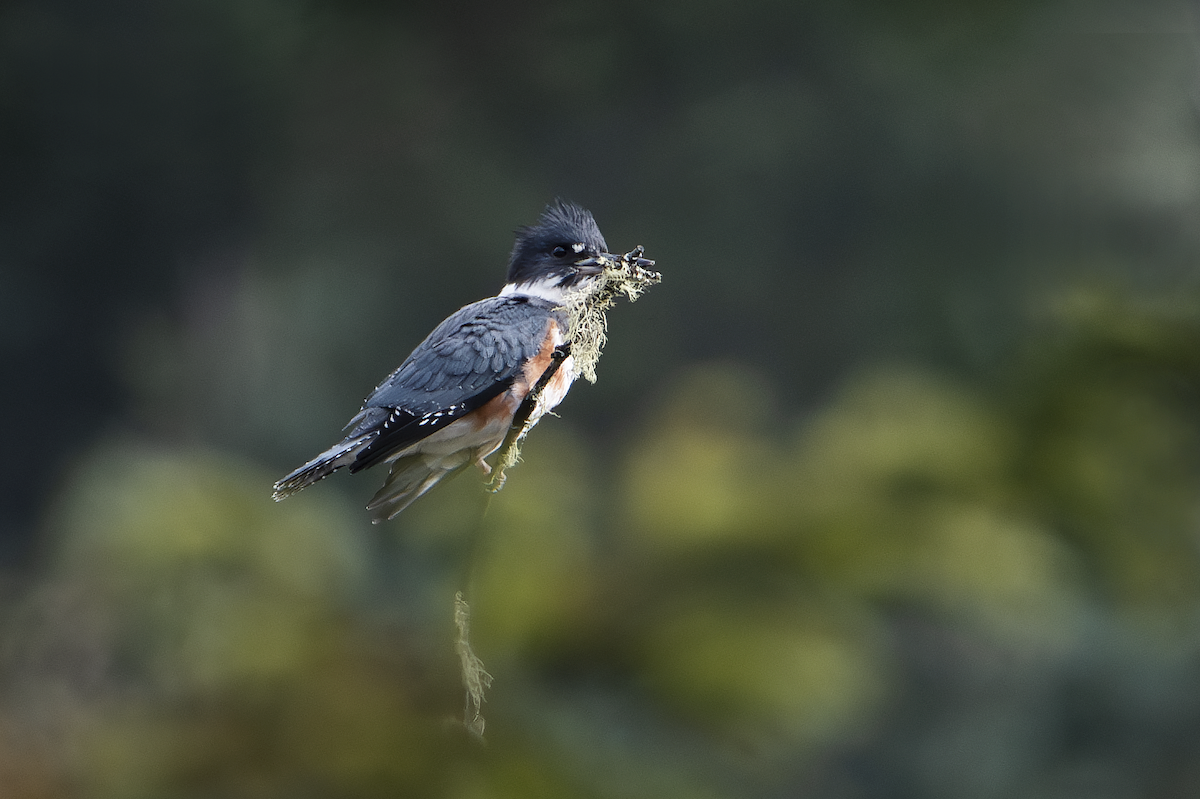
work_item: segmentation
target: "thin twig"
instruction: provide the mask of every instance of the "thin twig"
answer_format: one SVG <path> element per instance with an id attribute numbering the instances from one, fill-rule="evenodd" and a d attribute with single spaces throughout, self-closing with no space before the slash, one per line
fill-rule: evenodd
<path id="1" fill-rule="evenodd" d="M 556 347 L 551 353 L 551 361 L 541 375 L 520 405 L 507 432 L 488 488 L 493 493 L 498 492 L 504 485 L 506 478 L 506 470 L 515 464 L 519 456 L 519 444 L 529 430 L 528 423 L 546 387 L 570 354 L 571 344 L 567 342 Z"/>

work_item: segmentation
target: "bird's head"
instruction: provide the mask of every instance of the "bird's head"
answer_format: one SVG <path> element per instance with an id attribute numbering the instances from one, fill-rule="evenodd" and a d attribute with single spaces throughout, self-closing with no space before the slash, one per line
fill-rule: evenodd
<path id="1" fill-rule="evenodd" d="M 535 295 L 558 301 L 567 293 L 585 287 L 604 272 L 605 267 L 616 263 L 621 258 L 607 252 L 607 245 L 590 212 L 572 203 L 559 199 L 546 207 L 537 224 L 518 229 L 508 268 L 506 291 Z"/>
<path id="2" fill-rule="evenodd" d="M 510 260 L 507 283 L 500 295 L 517 294 L 540 297 L 554 303 L 567 314 L 569 339 L 575 371 L 591 381 L 595 382 L 595 365 L 605 340 L 606 321 L 605 312 L 620 294 L 632 301 L 648 286 L 661 282 L 661 274 L 652 269 L 656 262 L 642 257 L 644 250 L 640 245 L 622 256 L 609 253 L 605 242 L 591 214 L 581 207 L 559 199 L 546 208 L 536 225 L 519 229 Z"/>

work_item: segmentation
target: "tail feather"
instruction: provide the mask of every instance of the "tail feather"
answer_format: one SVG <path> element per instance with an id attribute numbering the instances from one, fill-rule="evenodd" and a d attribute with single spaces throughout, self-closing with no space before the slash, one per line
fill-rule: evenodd
<path id="1" fill-rule="evenodd" d="M 377 523 L 392 519 L 444 478 L 467 466 L 461 462 L 449 464 L 444 459 L 417 454 L 396 460 L 392 465 L 386 481 L 366 507 L 372 514 L 372 522 Z"/>
<path id="2" fill-rule="evenodd" d="M 324 478 L 354 461 L 359 452 L 369 446 L 377 434 L 373 432 L 366 435 L 348 438 L 289 474 L 274 484 L 273 500 L 280 501 Z"/>

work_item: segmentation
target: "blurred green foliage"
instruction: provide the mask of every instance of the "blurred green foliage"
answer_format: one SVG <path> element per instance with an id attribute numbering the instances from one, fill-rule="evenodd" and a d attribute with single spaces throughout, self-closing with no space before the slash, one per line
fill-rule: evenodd
<path id="1" fill-rule="evenodd" d="M 1200 209 L 1194 17 L 1178 0 L 995 3 L 898 0 L 391 3 L 374 0 L 10 0 L 0 13 L 0 285 L 0 411 L 7 457 L 0 459 L 0 797 L 118 799 L 455 797 L 954 799 L 1173 799 L 1200 795 L 1200 647 L 1197 543 Z M 503 493 L 489 497 L 474 474 L 439 487 L 392 524 L 372 528 L 361 509 L 380 477 L 341 475 L 276 506 L 269 484 L 331 441 L 366 392 L 450 311 L 497 289 L 511 232 L 557 194 L 591 207 L 614 250 L 645 244 L 666 282 L 634 307 L 616 308 L 600 375 L 535 430 Z M 465 732 L 452 602 L 459 589 L 472 601 L 472 644 L 493 675 L 484 745 Z"/>
<path id="2" fill-rule="evenodd" d="M 218 453 L 114 439 L 100 443 L 67 480 L 41 573 L 9 619 L 5 752 L 21 755 L 1 774 L 6 797 L 343 796 L 761 796 L 832 778 L 831 758 L 883 751 L 903 728 L 916 739 L 932 734 L 905 706 L 932 701 L 960 725 L 955 741 L 992 764 L 993 794 L 960 775 L 962 795 L 1001 795 L 1023 783 L 1039 795 L 1060 795 L 1052 758 L 1073 756 L 1069 720 L 1045 717 L 1028 692 L 1048 700 L 1091 678 L 1084 665 L 1116 659 L 1102 686 L 1136 707 L 1166 700 L 1197 708 L 1196 541 L 1200 305 L 1190 298 L 1139 304 L 1097 290 L 1057 303 L 1004 372 L 985 385 L 898 365 L 864 370 L 802 420 L 779 415 L 768 381 L 744 368 L 714 363 L 680 378 L 616 462 L 602 467 L 589 444 L 558 419 L 540 425 L 504 492 L 488 498 L 476 476 L 460 479 L 428 498 L 381 537 L 331 488 L 275 506 L 267 497 L 271 473 Z M 449 596 L 459 586 L 470 589 L 475 647 L 497 679 L 487 702 L 488 743 L 478 745 L 462 730 Z M 400 590 L 393 570 L 415 560 L 440 565 Z M 953 715 L 937 692 L 961 693 L 965 708 Z M 1163 753 L 1157 777 L 1189 766 Z M 972 670 L 991 674 L 980 696 L 969 685 Z M 922 686 L 933 675 L 959 685 Z"/>

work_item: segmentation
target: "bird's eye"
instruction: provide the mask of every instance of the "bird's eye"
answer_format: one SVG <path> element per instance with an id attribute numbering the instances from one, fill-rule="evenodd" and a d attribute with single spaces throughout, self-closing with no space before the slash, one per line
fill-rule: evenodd
<path id="1" fill-rule="evenodd" d="M 552 253 L 553 257 L 562 257 L 566 255 L 568 251 L 566 247 L 559 245 L 553 248 Z"/>

